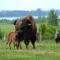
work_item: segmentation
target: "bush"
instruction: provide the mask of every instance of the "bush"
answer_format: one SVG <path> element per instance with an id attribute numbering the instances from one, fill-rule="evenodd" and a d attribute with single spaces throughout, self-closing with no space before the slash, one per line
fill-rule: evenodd
<path id="1" fill-rule="evenodd" d="M 44 34 L 44 39 L 54 39 L 56 31 L 56 30 L 55 26 L 47 26 L 46 30 Z"/>
<path id="2" fill-rule="evenodd" d="M 56 31 L 57 26 L 53 26 L 45 24 L 41 24 L 40 26 L 40 30 L 42 38 L 43 39 L 49 39 L 47 40 L 51 39 L 54 39 Z"/>

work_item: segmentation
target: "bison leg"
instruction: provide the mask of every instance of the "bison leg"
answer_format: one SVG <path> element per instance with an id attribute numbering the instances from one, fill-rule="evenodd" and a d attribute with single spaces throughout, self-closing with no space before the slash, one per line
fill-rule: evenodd
<path id="1" fill-rule="evenodd" d="M 20 45 L 20 49 L 22 49 L 21 42 L 19 43 Z"/>
<path id="2" fill-rule="evenodd" d="M 9 42 L 9 47 L 11 50 L 11 43 L 13 42 Z"/>
<path id="3" fill-rule="evenodd" d="M 31 40 L 32 46 L 33 44 L 33 49 L 35 49 L 35 41 Z"/>
<path id="4" fill-rule="evenodd" d="M 15 50 L 16 46 L 16 42 L 13 42 L 14 48 Z"/>
<path id="5" fill-rule="evenodd" d="M 20 42 L 18 42 L 17 40 L 16 46 L 17 50 L 19 47 Z"/>
<path id="6" fill-rule="evenodd" d="M 31 40 L 32 46 L 33 44 L 33 49 L 35 49 L 35 45 L 36 37 L 32 37 Z"/>
<path id="7" fill-rule="evenodd" d="M 27 50 L 28 49 L 29 41 L 30 40 L 24 40 L 24 42 L 26 46 Z"/>
<path id="8" fill-rule="evenodd" d="M 20 41 L 21 40 L 17 41 L 16 46 L 18 50 L 19 47 L 20 45 L 20 49 L 22 49 Z"/>

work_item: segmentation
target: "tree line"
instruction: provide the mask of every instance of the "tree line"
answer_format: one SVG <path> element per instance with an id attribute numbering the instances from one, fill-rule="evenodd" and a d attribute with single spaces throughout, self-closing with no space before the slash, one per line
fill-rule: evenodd
<path id="1" fill-rule="evenodd" d="M 39 34 L 38 38 L 39 37 L 38 41 L 39 39 L 40 41 L 40 37 L 42 41 L 44 39 L 49 39 L 47 40 L 51 39 L 49 40 L 54 39 L 56 31 L 56 30 L 60 30 L 59 25 L 59 21 L 60 19 L 59 19 L 57 14 L 55 10 L 53 9 L 51 10 L 50 10 L 48 15 L 46 16 L 48 17 L 42 16 L 41 16 L 36 20 L 35 20 L 37 24 L 38 29 L 37 30 L 39 31 L 37 31 Z M 4 23 L 13 24 L 14 20 L 10 21 L 5 19 L 6 20 L 0 20 L 0 23 Z M 0 35 L 1 37 L 1 32 Z"/>

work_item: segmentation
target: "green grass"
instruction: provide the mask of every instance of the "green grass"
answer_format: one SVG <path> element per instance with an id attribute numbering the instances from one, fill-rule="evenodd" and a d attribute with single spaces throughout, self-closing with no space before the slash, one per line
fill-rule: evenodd
<path id="1" fill-rule="evenodd" d="M 36 49 L 32 49 L 32 46 L 30 42 L 29 47 L 29 49 L 26 49 L 24 43 L 23 42 L 21 43 L 22 47 L 22 49 L 17 49 L 19 50 L 15 49 L 14 50 L 13 44 L 11 50 L 10 50 L 8 46 L 6 46 L 4 41 L 0 41 L 0 60 L 28 60 L 26 59 L 31 60 L 60 60 L 60 44 L 57 44 L 53 41 L 49 41 L 45 40 L 47 41 L 42 41 L 38 43 L 36 42 L 35 46 L 36 44 Z M 7 48 L 6 49 L 6 47 L 7 47 Z"/>
<path id="2" fill-rule="evenodd" d="M 16 30 L 14 29 L 14 25 L 12 24 L 4 23 L 0 23 L 0 29 L 5 33 L 12 31 Z"/>
<path id="3" fill-rule="evenodd" d="M 15 31 L 15 28 L 13 24 L 3 23 L 0 22 L 0 28 L 1 36 L 0 37 L 3 38 L 4 38 L 4 35 L 6 37 L 9 32 Z"/>
<path id="4" fill-rule="evenodd" d="M 60 60 L 60 44 L 56 44 L 54 40 L 48 40 L 50 41 L 47 40 L 41 41 L 38 43 L 36 42 L 35 46 L 36 44 L 36 49 L 32 49 L 32 45 L 30 42 L 29 47 L 28 51 L 25 47 L 24 43 L 23 42 L 21 43 L 22 47 L 22 49 L 17 49 L 19 50 L 15 49 L 14 48 L 12 44 L 12 49 L 10 50 L 8 46 L 7 47 L 5 43 L 7 42 L 3 40 L 0 40 L 0 60 Z M 14 25 L 13 24 L 9 24 L 5 23 L 7 24 L 3 23 L 0 23 L 0 27 L 4 34 L 6 33 L 7 34 L 9 32 L 14 31 Z M 37 24 L 38 27 L 36 28 L 39 28 L 39 25 Z"/>

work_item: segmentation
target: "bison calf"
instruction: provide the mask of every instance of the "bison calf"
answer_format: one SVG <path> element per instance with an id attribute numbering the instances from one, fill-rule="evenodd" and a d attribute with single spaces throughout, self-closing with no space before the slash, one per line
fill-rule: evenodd
<path id="1" fill-rule="evenodd" d="M 10 50 L 11 48 L 11 43 L 13 43 L 15 49 L 15 46 L 17 49 L 18 42 L 16 40 L 16 32 L 9 32 L 7 36 L 7 43 L 5 44 L 9 44 Z"/>

